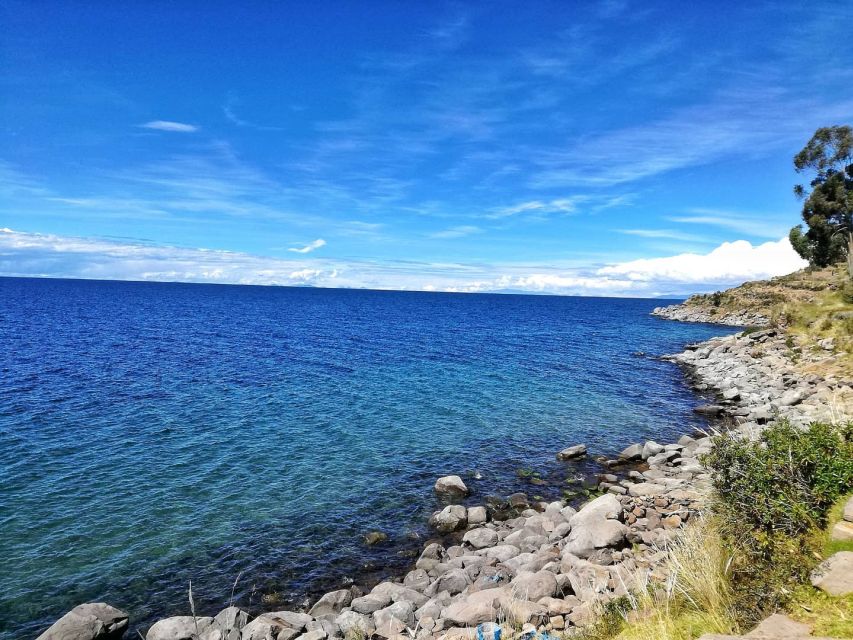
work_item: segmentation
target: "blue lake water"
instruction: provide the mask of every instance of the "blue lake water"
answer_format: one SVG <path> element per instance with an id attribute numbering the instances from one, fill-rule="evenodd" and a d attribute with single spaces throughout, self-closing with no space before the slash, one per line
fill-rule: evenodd
<path id="1" fill-rule="evenodd" d="M 191 579 L 198 610 L 211 614 L 227 604 L 236 579 L 235 601 L 254 611 L 267 607 L 261 597 L 276 594 L 287 603 L 369 574 L 394 570 L 412 561 L 405 552 L 422 543 L 427 516 L 438 506 L 430 488 L 438 475 L 460 473 L 474 491 L 471 503 L 520 489 L 558 498 L 562 481 L 576 469 L 553 458 L 558 448 L 585 441 L 593 453 L 612 453 L 643 438 L 666 439 L 705 425 L 690 409 L 699 402 L 676 365 L 635 354 L 659 355 L 727 331 L 721 327 L 666 322 L 647 315 L 661 301 L 513 295 L 481 295 L 0 278 L 0 639 L 31 637 L 63 612 L 84 601 L 103 600 L 130 611 L 135 622 L 188 611 L 185 592 Z M 539 470 L 551 485 L 525 488 L 516 471 L 521 467 Z M 391 539 L 384 545 L 366 548 L 360 537 L 369 530 L 384 530 Z"/>

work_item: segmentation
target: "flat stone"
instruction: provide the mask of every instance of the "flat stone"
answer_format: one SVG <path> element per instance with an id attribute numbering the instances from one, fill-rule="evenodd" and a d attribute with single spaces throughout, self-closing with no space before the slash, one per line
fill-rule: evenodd
<path id="1" fill-rule="evenodd" d="M 853 496 L 847 500 L 844 507 L 842 517 L 844 521 L 853 522 Z"/>
<path id="2" fill-rule="evenodd" d="M 834 525 L 831 531 L 831 539 L 834 541 L 849 541 L 853 540 L 853 522 L 849 522 L 845 520 L 841 520 Z"/>
<path id="3" fill-rule="evenodd" d="M 853 552 L 842 551 L 836 553 L 819 565 L 811 574 L 811 581 L 814 586 L 833 596 L 845 596 L 853 591 Z"/>
<path id="4" fill-rule="evenodd" d="M 629 495 L 639 497 L 648 496 L 656 496 L 665 493 L 667 489 L 665 486 L 654 483 L 644 482 L 631 485 L 628 489 Z"/>
<path id="5" fill-rule="evenodd" d="M 63 616 L 37 638 L 37 640 L 116 640 L 122 637 L 128 625 L 128 614 L 105 603 L 87 603 L 79 605 Z"/>
<path id="6" fill-rule="evenodd" d="M 568 460 L 584 456 L 587 452 L 587 447 L 583 444 L 578 444 L 564 449 L 557 453 L 557 459 L 562 460 Z"/>
<path id="7" fill-rule="evenodd" d="M 807 624 L 797 622 L 785 615 L 781 614 L 773 614 L 764 620 L 755 628 L 745 635 L 746 637 L 757 638 L 776 638 L 780 639 L 801 636 L 809 636 L 811 633 L 811 626 Z"/>

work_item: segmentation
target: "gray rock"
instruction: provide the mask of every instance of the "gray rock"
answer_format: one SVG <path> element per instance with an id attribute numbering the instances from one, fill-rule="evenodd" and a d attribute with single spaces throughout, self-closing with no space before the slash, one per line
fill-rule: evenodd
<path id="1" fill-rule="evenodd" d="M 431 595 L 446 591 L 451 595 L 455 595 L 460 593 L 466 589 L 471 583 L 471 578 L 467 572 L 463 569 L 452 569 L 441 575 L 431 586 L 429 590 Z"/>
<path id="2" fill-rule="evenodd" d="M 612 494 L 605 494 L 590 502 L 571 518 L 570 522 L 572 529 L 566 541 L 565 550 L 574 555 L 581 557 L 587 557 L 597 549 L 621 544 L 624 540 L 627 532 L 627 527 L 616 519 L 622 514 L 622 506 L 618 499 Z"/>
<path id="3" fill-rule="evenodd" d="M 467 527 L 467 511 L 465 507 L 461 505 L 449 505 L 441 511 L 434 513 L 430 520 L 430 525 L 442 533 L 449 533 Z"/>
<path id="4" fill-rule="evenodd" d="M 630 461 L 635 460 L 641 460 L 643 451 L 643 446 L 639 444 L 633 444 L 626 448 L 619 454 L 619 458 L 621 459 Z"/>
<path id="5" fill-rule="evenodd" d="M 587 452 L 587 447 L 583 444 L 579 444 L 577 445 L 571 446 L 564 449 L 557 453 L 557 459 L 562 460 L 568 460 L 584 456 Z"/>
<path id="6" fill-rule="evenodd" d="M 437 494 L 448 495 L 463 496 L 468 495 L 469 491 L 466 485 L 458 475 L 452 475 L 439 478 L 434 485 L 434 489 Z"/>
<path id="7" fill-rule="evenodd" d="M 468 508 L 467 516 L 469 525 L 475 525 L 487 523 L 487 511 L 485 506 L 475 506 Z"/>
<path id="8" fill-rule="evenodd" d="M 534 572 L 525 572 L 521 573 L 514 578 L 511 583 L 512 594 L 524 600 L 533 601 L 538 601 L 546 597 L 553 597 L 557 590 L 557 581 L 554 573 L 546 570 L 542 570 Z"/>
<path id="9" fill-rule="evenodd" d="M 504 588 L 488 589 L 464 596 L 451 604 L 441 613 L 441 617 L 453 624 L 468 627 L 474 627 L 480 624 L 495 620 L 501 597 L 505 596 L 507 592 Z"/>
<path id="10" fill-rule="evenodd" d="M 274 612 L 260 615 L 243 627 L 241 635 L 241 640 L 277 640 L 284 635 L 283 640 L 291 640 L 299 635 L 306 627 L 305 623 L 299 624 L 296 628 L 280 615 L 283 614 L 288 614 L 292 612 Z M 305 614 L 295 614 L 300 616 Z M 293 622 L 298 622 L 294 618 Z M 307 616 L 310 621 L 310 616 Z"/>
<path id="11" fill-rule="evenodd" d="M 146 635 L 146 640 L 196 640 L 198 636 L 205 633 L 213 622 L 213 618 L 209 617 L 177 616 L 160 620 L 151 627 Z"/>
<path id="12" fill-rule="evenodd" d="M 128 614 L 105 603 L 87 603 L 79 605 L 63 616 L 37 638 L 37 640 L 117 640 L 122 637 L 128 625 Z"/>
<path id="13" fill-rule="evenodd" d="M 653 441 L 647 441 L 643 446 L 641 454 L 641 458 L 644 460 L 648 460 L 652 456 L 662 453 L 664 450 L 664 446 L 657 443 Z"/>
<path id="14" fill-rule="evenodd" d="M 415 623 L 414 612 L 411 603 L 403 601 L 399 601 L 383 609 L 373 613 L 373 622 L 376 634 L 386 638 L 393 638 L 405 631 L 407 627 L 414 627 Z"/>
<path id="15" fill-rule="evenodd" d="M 853 522 L 853 496 L 847 500 L 843 509 L 842 518 L 846 521 Z"/>
<path id="16" fill-rule="evenodd" d="M 385 594 L 389 595 L 394 603 L 402 601 L 410 602 L 416 607 L 423 606 L 430 598 L 406 586 L 391 582 L 383 582 L 372 589 L 371 594 Z"/>
<path id="17" fill-rule="evenodd" d="M 246 626 L 248 619 L 248 614 L 237 607 L 231 606 L 218 613 L 214 618 L 213 624 L 210 631 L 206 634 L 210 640 L 240 640 L 242 629 Z"/>
<path id="18" fill-rule="evenodd" d="M 372 592 L 372 593 L 353 599 L 351 603 L 352 610 L 360 614 L 371 614 L 374 612 L 386 607 L 391 604 L 392 600 L 390 594 L 386 593 L 378 593 Z"/>
<path id="19" fill-rule="evenodd" d="M 833 596 L 845 596 L 853 592 L 853 552 L 847 551 L 840 551 L 821 563 L 813 572 L 811 576 L 811 581 L 814 586 Z"/>
<path id="20" fill-rule="evenodd" d="M 470 530 L 463 536 L 463 542 L 469 544 L 476 549 L 497 545 L 498 539 L 498 535 L 496 531 L 482 527 Z"/>
<path id="21" fill-rule="evenodd" d="M 782 639 L 805 638 L 811 635 L 811 627 L 807 624 L 797 622 L 785 615 L 781 614 L 773 614 L 764 620 L 754 629 L 747 634 L 748 637 Z"/>
<path id="22" fill-rule="evenodd" d="M 422 569 L 415 569 L 406 574 L 403 581 L 404 586 L 415 590 L 421 592 L 427 588 L 431 582 L 430 577 L 426 571 Z"/>
<path id="23" fill-rule="evenodd" d="M 506 544 L 502 544 L 496 546 L 479 550 L 477 553 L 488 558 L 492 558 L 500 562 L 504 562 L 520 554 L 520 549 L 514 545 Z"/>
<path id="24" fill-rule="evenodd" d="M 631 485 L 628 489 L 628 493 L 632 496 L 642 497 L 647 496 L 657 496 L 666 492 L 666 487 L 659 484 L 648 482 L 644 482 Z"/>
<path id="25" fill-rule="evenodd" d="M 340 614 L 335 620 L 345 638 L 368 638 L 374 633 L 375 629 L 372 618 L 350 610 Z"/>
<path id="26" fill-rule="evenodd" d="M 345 607 L 349 606 L 352 600 L 352 591 L 348 589 L 343 589 L 327 593 L 320 598 L 309 611 L 310 615 L 316 618 L 327 616 L 336 617 Z"/>

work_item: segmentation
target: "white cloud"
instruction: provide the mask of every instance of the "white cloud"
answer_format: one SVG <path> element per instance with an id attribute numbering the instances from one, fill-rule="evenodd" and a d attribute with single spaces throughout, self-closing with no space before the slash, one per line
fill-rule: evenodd
<path id="1" fill-rule="evenodd" d="M 618 232 L 622 234 L 651 239 L 667 239 L 684 241 L 689 242 L 700 242 L 706 240 L 701 236 L 695 235 L 667 229 L 619 229 Z"/>
<path id="2" fill-rule="evenodd" d="M 601 268 L 596 273 L 601 276 L 625 278 L 633 282 L 656 282 L 692 284 L 734 284 L 754 279 L 761 279 L 786 274 L 805 267 L 807 263 L 796 254 L 786 237 L 774 242 L 768 242 L 755 246 L 744 240 L 725 242 L 707 254 L 686 253 L 670 257 L 635 260 Z"/>
<path id="3" fill-rule="evenodd" d="M 320 258 L 277 259 L 237 252 L 164 246 L 147 243 L 18 232 L 3 227 L 0 231 L 0 275 L 199 282 L 270 285 L 304 285 L 335 287 L 473 292 L 509 291 L 571 295 L 599 295 L 636 297 L 679 296 L 736 285 L 748 280 L 785 274 L 803 267 L 805 263 L 796 255 L 786 239 L 757 245 L 742 240 L 724 243 L 707 254 L 686 253 L 668 257 L 637 260 L 587 268 L 511 264 L 435 263 L 412 261 L 338 261 Z"/>
<path id="4" fill-rule="evenodd" d="M 143 128 L 162 131 L 173 132 L 191 133 L 198 131 L 198 127 L 194 125 L 172 121 L 156 120 L 154 121 L 150 121 L 139 126 Z"/>
<path id="5" fill-rule="evenodd" d="M 466 237 L 481 232 L 480 228 L 476 226 L 466 225 L 462 225 L 453 227 L 440 231 L 429 234 L 428 237 L 434 239 L 452 239 Z"/>
<path id="6" fill-rule="evenodd" d="M 760 217 L 753 214 L 705 208 L 694 208 L 689 210 L 689 215 L 672 216 L 667 219 L 673 222 L 710 226 L 722 228 L 743 234 L 763 238 L 775 238 L 785 233 L 790 225 L 778 222 L 779 217 L 787 220 L 788 216 L 779 216 L 765 215 Z"/>
<path id="7" fill-rule="evenodd" d="M 302 254 L 306 254 L 317 249 L 322 247 L 326 245 L 326 241 L 322 238 L 313 241 L 302 247 L 296 248 L 289 248 L 288 251 Z"/>

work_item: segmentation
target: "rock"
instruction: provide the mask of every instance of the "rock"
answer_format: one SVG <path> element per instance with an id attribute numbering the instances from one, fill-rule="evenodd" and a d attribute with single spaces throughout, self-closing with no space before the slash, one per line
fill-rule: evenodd
<path id="1" fill-rule="evenodd" d="M 209 631 L 207 635 L 212 640 L 240 640 L 242 629 L 246 626 L 248 619 L 248 614 L 237 607 L 231 606 L 218 613 L 214 618 L 212 628 L 216 629 L 218 635 L 213 634 Z"/>
<path id="2" fill-rule="evenodd" d="M 176 616 L 160 620 L 153 625 L 145 636 L 146 640 L 195 640 L 209 628 L 213 622 L 213 618 L 209 617 Z"/>
<path id="3" fill-rule="evenodd" d="M 718 416 L 724 414 L 725 408 L 721 406 L 717 405 L 702 405 L 694 408 L 693 412 L 698 414 L 712 416 Z"/>
<path id="4" fill-rule="evenodd" d="M 535 572 L 522 572 L 513 579 L 511 583 L 511 588 L 514 595 L 524 600 L 533 601 L 537 601 L 547 597 L 553 597 L 557 590 L 557 581 L 553 572 L 542 570 Z"/>
<path id="5" fill-rule="evenodd" d="M 485 506 L 476 506 L 468 508 L 468 514 L 467 512 L 469 526 L 474 525 L 483 524 L 487 522 L 487 511 Z"/>
<path id="6" fill-rule="evenodd" d="M 262 614 L 244 626 L 241 635 L 241 640 L 285 640 L 294 640 L 307 626 L 305 619 L 312 621 L 311 616 L 285 611 Z"/>
<path id="7" fill-rule="evenodd" d="M 371 546 L 388 540 L 388 536 L 384 532 L 376 531 L 371 531 L 364 536 L 364 541 L 366 545 Z"/>
<path id="8" fill-rule="evenodd" d="M 782 639 L 787 638 L 806 637 L 811 635 L 811 627 L 806 624 L 797 622 L 785 615 L 779 614 L 773 614 L 764 620 L 754 629 L 745 635 L 746 637 L 763 638 L 773 638 Z"/>
<path id="9" fill-rule="evenodd" d="M 440 576 L 430 588 L 431 594 L 439 593 L 446 590 L 450 595 L 455 595 L 460 593 L 466 589 L 471 583 L 471 578 L 467 572 L 463 569 L 451 569 Z"/>
<path id="10" fill-rule="evenodd" d="M 520 549 L 513 545 L 503 544 L 492 547 L 479 550 L 477 553 L 488 558 L 493 558 L 499 562 L 504 562 L 520 554 Z"/>
<path id="11" fill-rule="evenodd" d="M 315 628 L 308 631 L 301 635 L 297 636 L 295 640 L 326 640 L 329 634 L 322 628 Z M 281 638 L 281 632 L 278 637 Z"/>
<path id="12" fill-rule="evenodd" d="M 466 485 L 458 475 L 451 475 L 439 478 L 434 485 L 435 492 L 442 495 L 461 496 L 468 495 L 469 491 Z"/>
<path id="13" fill-rule="evenodd" d="M 587 447 L 583 444 L 579 444 L 577 445 L 571 446 L 564 449 L 557 453 L 557 459 L 562 460 L 568 460 L 584 456 L 587 452 Z"/>
<path id="14" fill-rule="evenodd" d="M 498 536 L 497 532 L 491 529 L 481 527 L 476 529 L 469 530 L 463 537 L 463 542 L 469 544 L 476 549 L 497 545 L 498 540 Z"/>
<path id="15" fill-rule="evenodd" d="M 402 601 L 410 602 L 416 607 L 423 606 L 430 598 L 406 586 L 391 582 L 383 582 L 372 589 L 371 594 L 385 594 L 389 595 L 394 603 Z"/>
<path id="16" fill-rule="evenodd" d="M 390 594 L 386 593 L 378 593 L 372 592 L 372 593 L 353 599 L 351 603 L 352 610 L 360 614 L 371 614 L 390 605 L 392 601 Z"/>
<path id="17" fill-rule="evenodd" d="M 616 519 L 622 514 L 622 506 L 618 499 L 612 494 L 605 494 L 590 502 L 571 518 L 570 522 L 572 529 L 567 539 L 565 551 L 580 557 L 587 557 L 597 549 L 621 544 L 624 540 L 627 532 L 627 527 Z"/>
<path id="18" fill-rule="evenodd" d="M 410 602 L 400 601 L 373 613 L 373 622 L 376 634 L 386 638 L 394 638 L 405 631 L 407 627 L 413 627 L 415 623 L 413 608 Z"/>
<path id="19" fill-rule="evenodd" d="M 36 640 L 117 640 L 122 637 L 128 627 L 128 614 L 105 603 L 87 603 L 79 605 L 64 615 L 39 636 Z"/>
<path id="20" fill-rule="evenodd" d="M 628 489 L 628 493 L 632 496 L 642 497 L 649 496 L 655 496 L 660 495 L 666 492 L 666 487 L 659 484 L 646 482 L 631 485 Z"/>
<path id="21" fill-rule="evenodd" d="M 735 387 L 731 387 L 731 388 L 724 390 L 722 394 L 724 399 L 728 401 L 735 401 L 741 399 L 741 394 L 739 389 Z"/>
<path id="22" fill-rule="evenodd" d="M 853 496 L 847 500 L 844 506 L 842 516 L 843 520 L 850 522 L 853 522 Z"/>
<path id="23" fill-rule="evenodd" d="M 802 402 L 806 398 L 808 394 L 806 391 L 799 389 L 792 389 L 783 393 L 777 403 L 782 406 L 794 406 Z"/>
<path id="24" fill-rule="evenodd" d="M 372 619 L 364 615 L 351 610 L 341 613 L 334 621 L 339 627 L 343 635 L 348 638 L 357 637 L 368 638 L 374 633 L 375 629 Z"/>
<path id="25" fill-rule="evenodd" d="M 831 539 L 834 541 L 849 541 L 853 540 L 853 522 L 849 522 L 844 520 L 841 520 L 834 525 L 831 531 Z"/>
<path id="26" fill-rule="evenodd" d="M 639 444 L 632 444 L 621 452 L 618 457 L 623 460 L 629 460 L 627 461 L 638 460 L 643 459 L 642 455 L 643 453 L 643 446 Z"/>
<path id="27" fill-rule="evenodd" d="M 441 511 L 434 513 L 430 520 L 430 525 L 442 533 L 449 533 L 467 527 L 467 511 L 465 507 L 461 505 L 449 505 Z"/>
<path id="28" fill-rule="evenodd" d="M 572 609 L 580 604 L 580 600 L 575 596 L 568 596 L 564 598 L 544 597 L 537 602 L 545 607 L 550 616 L 560 615 L 564 616 L 570 613 Z"/>
<path id="29" fill-rule="evenodd" d="M 431 578 L 425 570 L 421 569 L 414 569 L 404 576 L 403 585 L 414 590 L 421 592 L 427 588 L 431 582 Z"/>
<path id="30" fill-rule="evenodd" d="M 309 614 L 315 618 L 326 616 L 337 616 L 345 607 L 349 606 L 352 600 L 352 591 L 348 589 L 342 589 L 325 594 L 319 599 L 309 611 Z"/>
<path id="31" fill-rule="evenodd" d="M 833 596 L 845 596 L 853 591 L 853 552 L 847 551 L 842 551 L 836 553 L 819 565 L 811 574 L 811 581 L 814 586 Z"/>
<path id="32" fill-rule="evenodd" d="M 647 441 L 643 446 L 641 454 L 641 458 L 645 460 L 664 451 L 664 446 L 657 443 L 653 441 Z"/>
<path id="33" fill-rule="evenodd" d="M 444 609 L 441 615 L 444 619 L 455 625 L 474 627 L 479 624 L 495 620 L 497 613 L 496 608 L 501 597 L 507 592 L 501 588 L 483 590 L 463 597 Z"/>

